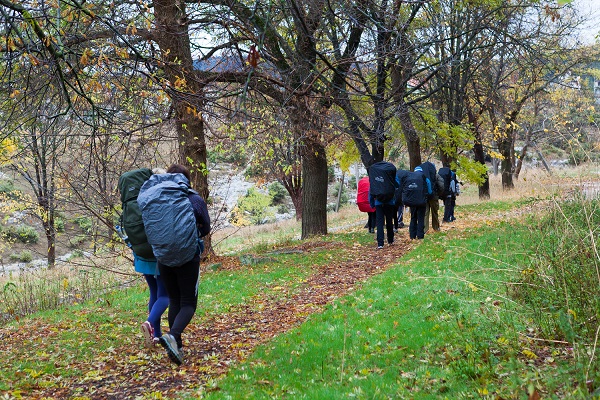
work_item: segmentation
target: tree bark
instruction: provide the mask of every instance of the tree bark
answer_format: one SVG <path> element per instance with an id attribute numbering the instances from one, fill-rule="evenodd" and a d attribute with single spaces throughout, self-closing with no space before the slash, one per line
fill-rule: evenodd
<path id="1" fill-rule="evenodd" d="M 185 0 L 158 0 L 153 3 L 156 22 L 156 39 L 162 54 L 165 75 L 168 81 L 166 91 L 172 99 L 176 122 L 176 129 L 179 140 L 179 158 L 178 162 L 189 167 L 192 180 L 191 185 L 205 199 L 209 197 L 206 145 L 202 113 L 204 102 L 204 90 L 203 83 L 197 79 L 194 72 L 187 21 Z M 212 252 L 210 235 L 205 238 L 205 254 Z"/>
<path id="2" fill-rule="evenodd" d="M 302 201 L 303 205 L 302 220 L 302 233 L 301 238 L 304 239 L 314 236 L 327 234 L 327 214 L 326 209 L 328 180 L 327 161 L 325 153 L 325 148 L 319 140 L 313 140 L 305 139 L 305 151 L 303 159 L 303 182 Z"/>

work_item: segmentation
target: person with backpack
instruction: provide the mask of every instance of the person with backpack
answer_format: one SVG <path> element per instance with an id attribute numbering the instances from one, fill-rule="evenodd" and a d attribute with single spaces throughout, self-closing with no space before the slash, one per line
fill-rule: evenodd
<path id="1" fill-rule="evenodd" d="M 118 187 L 121 194 L 122 208 L 120 219 L 120 225 L 116 227 L 118 233 L 132 251 L 134 270 L 143 275 L 149 289 L 148 314 L 147 320 L 140 325 L 146 347 L 152 347 L 159 343 L 159 339 L 162 335 L 161 326 L 161 319 L 168 306 L 169 301 L 165 285 L 158 269 L 157 263 L 144 231 L 142 218 L 137 201 L 139 191 L 144 182 L 154 173 L 165 173 L 164 169 L 154 169 L 140 168 L 122 174 L 119 179 Z"/>
<path id="2" fill-rule="evenodd" d="M 183 364 L 183 349 L 182 334 L 193 318 L 197 305 L 200 261 L 200 257 L 205 248 L 201 238 L 210 233 L 210 219 L 205 200 L 196 192 L 190 188 L 190 171 L 182 165 L 174 164 L 167 169 L 167 174 L 155 174 L 146 181 L 140 191 L 138 199 L 148 240 L 157 259 L 157 264 L 169 297 L 169 307 L 168 316 L 169 332 L 162 335 L 159 340 L 171 361 L 179 365 Z"/>
<path id="3" fill-rule="evenodd" d="M 373 164 L 368 168 L 369 182 L 370 186 L 369 195 L 369 200 L 370 206 L 376 210 L 377 244 L 377 249 L 383 249 L 384 243 L 384 220 L 386 229 L 388 245 L 393 245 L 394 241 L 393 218 L 396 211 L 394 197 L 398 183 L 396 180 L 396 167 L 390 162 L 381 161 Z"/>
<path id="4" fill-rule="evenodd" d="M 456 204 L 456 199 L 460 194 L 460 183 L 457 178 L 456 174 L 454 172 L 454 177 L 453 181 L 454 185 L 452 187 L 452 194 L 450 198 L 451 199 L 450 204 L 450 210 L 449 221 L 452 222 L 456 220 L 454 213 Z"/>
<path id="5" fill-rule="evenodd" d="M 409 172 L 408 176 L 402 181 L 402 200 L 404 204 L 410 207 L 411 217 L 409 228 L 409 235 L 410 239 L 423 239 L 425 234 L 424 225 L 425 214 L 427 201 L 432 192 L 431 182 L 424 173 L 421 167 L 416 167 L 413 172 Z"/>
<path id="6" fill-rule="evenodd" d="M 371 207 L 369 201 L 369 191 L 370 185 L 368 175 L 359 180 L 357 187 L 357 195 L 356 202 L 360 212 L 366 212 L 368 216 L 367 226 L 369 233 L 374 233 L 376 224 L 376 212 L 375 208 Z"/>
<path id="7" fill-rule="evenodd" d="M 419 165 L 430 181 L 432 186 L 432 192 L 427 201 L 424 222 L 424 230 L 426 234 L 429 229 L 429 217 L 431 214 L 431 225 L 434 231 L 440 231 L 439 210 L 439 194 L 443 192 L 443 180 L 437 173 L 435 165 L 431 161 L 427 161 Z"/>
<path id="8" fill-rule="evenodd" d="M 404 228 L 405 225 L 403 221 L 404 209 L 405 207 L 402 201 L 402 182 L 405 177 L 409 175 L 409 171 L 401 169 L 398 169 L 396 175 L 396 182 L 398 183 L 398 187 L 395 194 L 395 203 L 394 224 L 394 232 L 397 232 L 399 228 Z"/>
<path id="9" fill-rule="evenodd" d="M 444 183 L 443 185 L 444 189 L 443 190 L 442 197 L 444 204 L 444 213 L 443 222 L 449 223 L 455 220 L 454 215 L 454 211 L 455 201 L 458 189 L 458 181 L 456 177 L 456 173 L 448 167 L 444 167 L 439 170 L 439 174 L 442 178 Z"/>

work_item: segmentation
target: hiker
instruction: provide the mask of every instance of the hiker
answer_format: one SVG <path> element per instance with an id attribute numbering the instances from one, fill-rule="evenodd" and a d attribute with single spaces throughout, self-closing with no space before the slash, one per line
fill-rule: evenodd
<path id="1" fill-rule="evenodd" d="M 165 173 L 164 169 L 157 168 L 153 170 L 143 168 L 125 172 L 119 179 L 118 187 L 121 193 L 122 205 L 122 213 L 120 219 L 120 224 L 117 228 L 117 232 L 132 250 L 134 270 L 143 275 L 149 289 L 148 312 L 147 320 L 140 325 L 146 347 L 152 347 L 157 344 L 162 333 L 161 328 L 161 318 L 168 306 L 169 301 L 166 289 L 157 266 L 157 263 L 145 234 L 141 214 L 137 202 L 137 195 L 143 183 L 154 173 Z"/>
<path id="2" fill-rule="evenodd" d="M 424 227 L 424 223 L 427 199 L 432 193 L 431 182 L 423 172 L 422 167 L 416 167 L 413 172 L 409 173 L 402 183 L 402 202 L 410 207 L 411 217 L 409 228 L 409 235 L 410 239 L 423 239 L 425 234 Z"/>
<path id="3" fill-rule="evenodd" d="M 370 186 L 369 195 L 369 201 L 371 208 L 375 208 L 376 212 L 377 240 L 377 249 L 383 249 L 384 243 L 384 233 L 383 228 L 385 223 L 388 245 L 393 245 L 394 241 L 393 218 L 396 211 L 394 197 L 398 183 L 396 180 L 396 167 L 391 163 L 382 161 L 372 164 L 368 169 Z"/>
<path id="4" fill-rule="evenodd" d="M 432 193 L 428 198 L 425 214 L 424 225 L 424 232 L 427 233 L 429 229 L 429 217 L 431 214 L 431 225 L 434 231 L 440 231 L 439 210 L 439 195 L 443 193 L 443 186 L 444 182 L 441 176 L 437 173 L 435 165 L 431 161 L 426 161 L 420 165 L 423 171 L 429 179 L 432 185 Z"/>
<path id="5" fill-rule="evenodd" d="M 368 175 L 359 180 L 357 187 L 357 195 L 356 202 L 360 211 L 368 214 L 367 226 L 369 233 L 375 233 L 376 217 L 376 212 L 375 208 L 371 207 L 369 201 L 369 191 L 370 185 Z"/>
<path id="6" fill-rule="evenodd" d="M 456 199 L 460 194 L 460 188 L 461 182 L 458 181 L 456 174 L 454 174 L 454 190 L 451 196 L 450 211 L 449 221 L 452 222 L 456 220 L 454 213 L 456 204 Z"/>
<path id="7" fill-rule="evenodd" d="M 456 173 L 448 167 L 443 167 L 437 172 L 442 178 L 444 186 L 442 197 L 444 204 L 444 213 L 443 222 L 449 223 L 455 220 L 454 214 L 454 210 L 456 198 L 460 191 L 459 187 L 459 183 L 456 176 Z"/>
<path id="8" fill-rule="evenodd" d="M 182 165 L 174 164 L 167 169 L 166 174 L 154 175 L 143 185 L 138 198 L 148 239 L 156 256 L 158 268 L 165 285 L 169 298 L 168 320 L 169 332 L 162 335 L 158 341 L 164 347 L 171 361 L 179 365 L 183 363 L 183 350 L 182 333 L 191 321 L 197 307 L 200 257 L 205 248 L 201 238 L 210 232 L 210 220 L 206 204 L 203 198 L 190 188 L 190 171 Z"/>
<path id="9" fill-rule="evenodd" d="M 409 171 L 401 169 L 398 169 L 396 175 L 396 182 L 398 183 L 398 187 L 395 194 L 395 202 L 394 225 L 394 232 L 396 233 L 400 228 L 404 228 L 406 226 L 403 222 L 404 209 L 405 207 L 402 201 L 402 182 L 404 178 L 408 175 Z"/>

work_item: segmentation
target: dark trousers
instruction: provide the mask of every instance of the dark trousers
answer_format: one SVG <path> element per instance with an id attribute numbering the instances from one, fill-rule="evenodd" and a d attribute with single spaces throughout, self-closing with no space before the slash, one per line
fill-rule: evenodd
<path id="1" fill-rule="evenodd" d="M 454 206 L 455 202 L 452 197 L 453 196 L 449 196 L 444 199 L 444 216 L 443 221 L 446 222 L 452 222 L 454 219 Z"/>
<path id="2" fill-rule="evenodd" d="M 198 254 L 190 261 L 178 267 L 171 267 L 163 265 L 159 262 L 158 263 L 160 274 L 169 295 L 169 301 L 168 320 L 170 329 L 169 333 L 176 339 L 178 347 L 182 348 L 182 342 L 181 335 L 193 317 L 197 306 L 200 256 Z"/>
<path id="3" fill-rule="evenodd" d="M 383 205 L 376 205 L 376 213 L 377 235 L 376 233 L 378 247 L 384 245 L 384 221 L 385 219 L 385 224 L 387 236 L 387 240 L 389 244 L 394 243 L 393 218 L 396 210 L 394 205 L 385 204 Z"/>
<path id="4" fill-rule="evenodd" d="M 373 233 L 375 229 L 376 225 L 376 212 L 368 212 L 368 219 L 367 226 L 370 233 Z"/>
<path id="5" fill-rule="evenodd" d="M 424 239 L 424 225 L 426 209 L 426 205 L 425 204 L 421 206 L 410 206 L 411 218 L 409 228 L 409 233 L 410 239 Z"/>

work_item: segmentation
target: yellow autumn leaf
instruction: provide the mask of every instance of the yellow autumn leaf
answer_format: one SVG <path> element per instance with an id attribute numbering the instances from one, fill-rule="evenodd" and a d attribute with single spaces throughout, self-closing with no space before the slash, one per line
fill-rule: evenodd
<path id="1" fill-rule="evenodd" d="M 535 353 L 528 349 L 524 349 L 522 352 L 522 354 L 528 358 L 533 360 L 538 358 L 538 357 Z"/>

